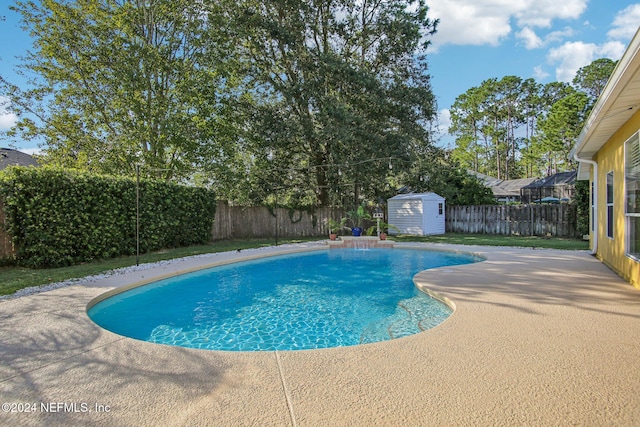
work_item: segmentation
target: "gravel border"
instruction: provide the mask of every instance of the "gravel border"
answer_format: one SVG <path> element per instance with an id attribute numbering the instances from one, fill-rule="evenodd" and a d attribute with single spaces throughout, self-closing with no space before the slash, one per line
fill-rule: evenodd
<path id="1" fill-rule="evenodd" d="M 135 272 L 149 270 L 185 261 L 186 260 L 209 257 L 213 258 L 234 252 L 251 253 L 256 253 L 268 250 L 276 246 L 270 246 L 266 247 L 254 248 L 249 249 L 202 254 L 143 264 L 136 266 L 123 267 L 107 271 L 99 274 L 66 280 L 61 282 L 56 282 L 42 285 L 23 288 L 17 291 L 12 294 L 0 296 L 0 301 L 9 300 L 62 288 L 74 285 L 81 285 L 94 282 L 117 275 L 122 275 Z M 309 242 L 278 245 L 277 248 L 293 248 L 308 245 L 314 245 L 325 244 L 323 240 L 315 242 Z"/>

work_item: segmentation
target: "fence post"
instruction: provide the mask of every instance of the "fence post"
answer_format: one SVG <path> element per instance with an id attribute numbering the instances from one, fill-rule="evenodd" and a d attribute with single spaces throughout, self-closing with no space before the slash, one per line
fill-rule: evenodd
<path id="1" fill-rule="evenodd" d="M 529 222 L 530 231 L 530 235 L 533 236 L 535 235 L 534 224 L 534 212 L 533 205 L 528 205 L 530 214 L 529 217 L 530 217 Z"/>

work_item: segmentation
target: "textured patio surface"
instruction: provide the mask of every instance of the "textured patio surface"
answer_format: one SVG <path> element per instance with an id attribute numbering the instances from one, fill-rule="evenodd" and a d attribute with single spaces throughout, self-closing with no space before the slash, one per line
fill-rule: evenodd
<path id="1" fill-rule="evenodd" d="M 450 299 L 457 308 L 451 317 L 437 328 L 409 337 L 370 345 L 309 351 L 240 353 L 196 350 L 156 345 L 118 336 L 94 325 L 85 313 L 88 301 L 112 288 L 228 259 L 279 252 L 282 248 L 219 254 L 174 263 L 149 271 L 118 275 L 96 281 L 0 302 L 0 402 L 4 404 L 0 417 L 1 426 L 214 426 L 484 426 L 545 425 L 640 426 L 640 293 L 585 252 L 431 245 L 431 249 L 447 248 L 483 254 L 488 260 L 477 264 L 429 270 L 415 277 L 418 283 Z M 24 411 L 29 413 L 6 412 L 7 408 Z"/>

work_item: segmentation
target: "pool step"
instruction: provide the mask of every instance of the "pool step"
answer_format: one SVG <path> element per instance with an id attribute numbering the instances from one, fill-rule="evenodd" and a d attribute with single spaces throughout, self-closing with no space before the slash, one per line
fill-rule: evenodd
<path id="1" fill-rule="evenodd" d="M 423 296 L 400 300 L 394 314 L 388 317 L 379 323 L 369 325 L 363 332 L 360 339 L 360 344 L 380 341 L 380 337 L 384 337 L 384 339 L 393 339 L 409 335 L 426 330 L 432 327 L 429 321 L 430 313 L 425 312 Z"/>

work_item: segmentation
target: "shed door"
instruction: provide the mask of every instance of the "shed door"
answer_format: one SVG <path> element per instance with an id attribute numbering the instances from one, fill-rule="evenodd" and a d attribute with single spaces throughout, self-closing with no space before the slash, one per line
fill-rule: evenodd
<path id="1" fill-rule="evenodd" d="M 444 234 L 445 222 L 445 206 L 443 200 L 433 200 L 425 202 L 424 215 L 424 223 L 423 225 L 424 235 L 440 234 Z"/>

